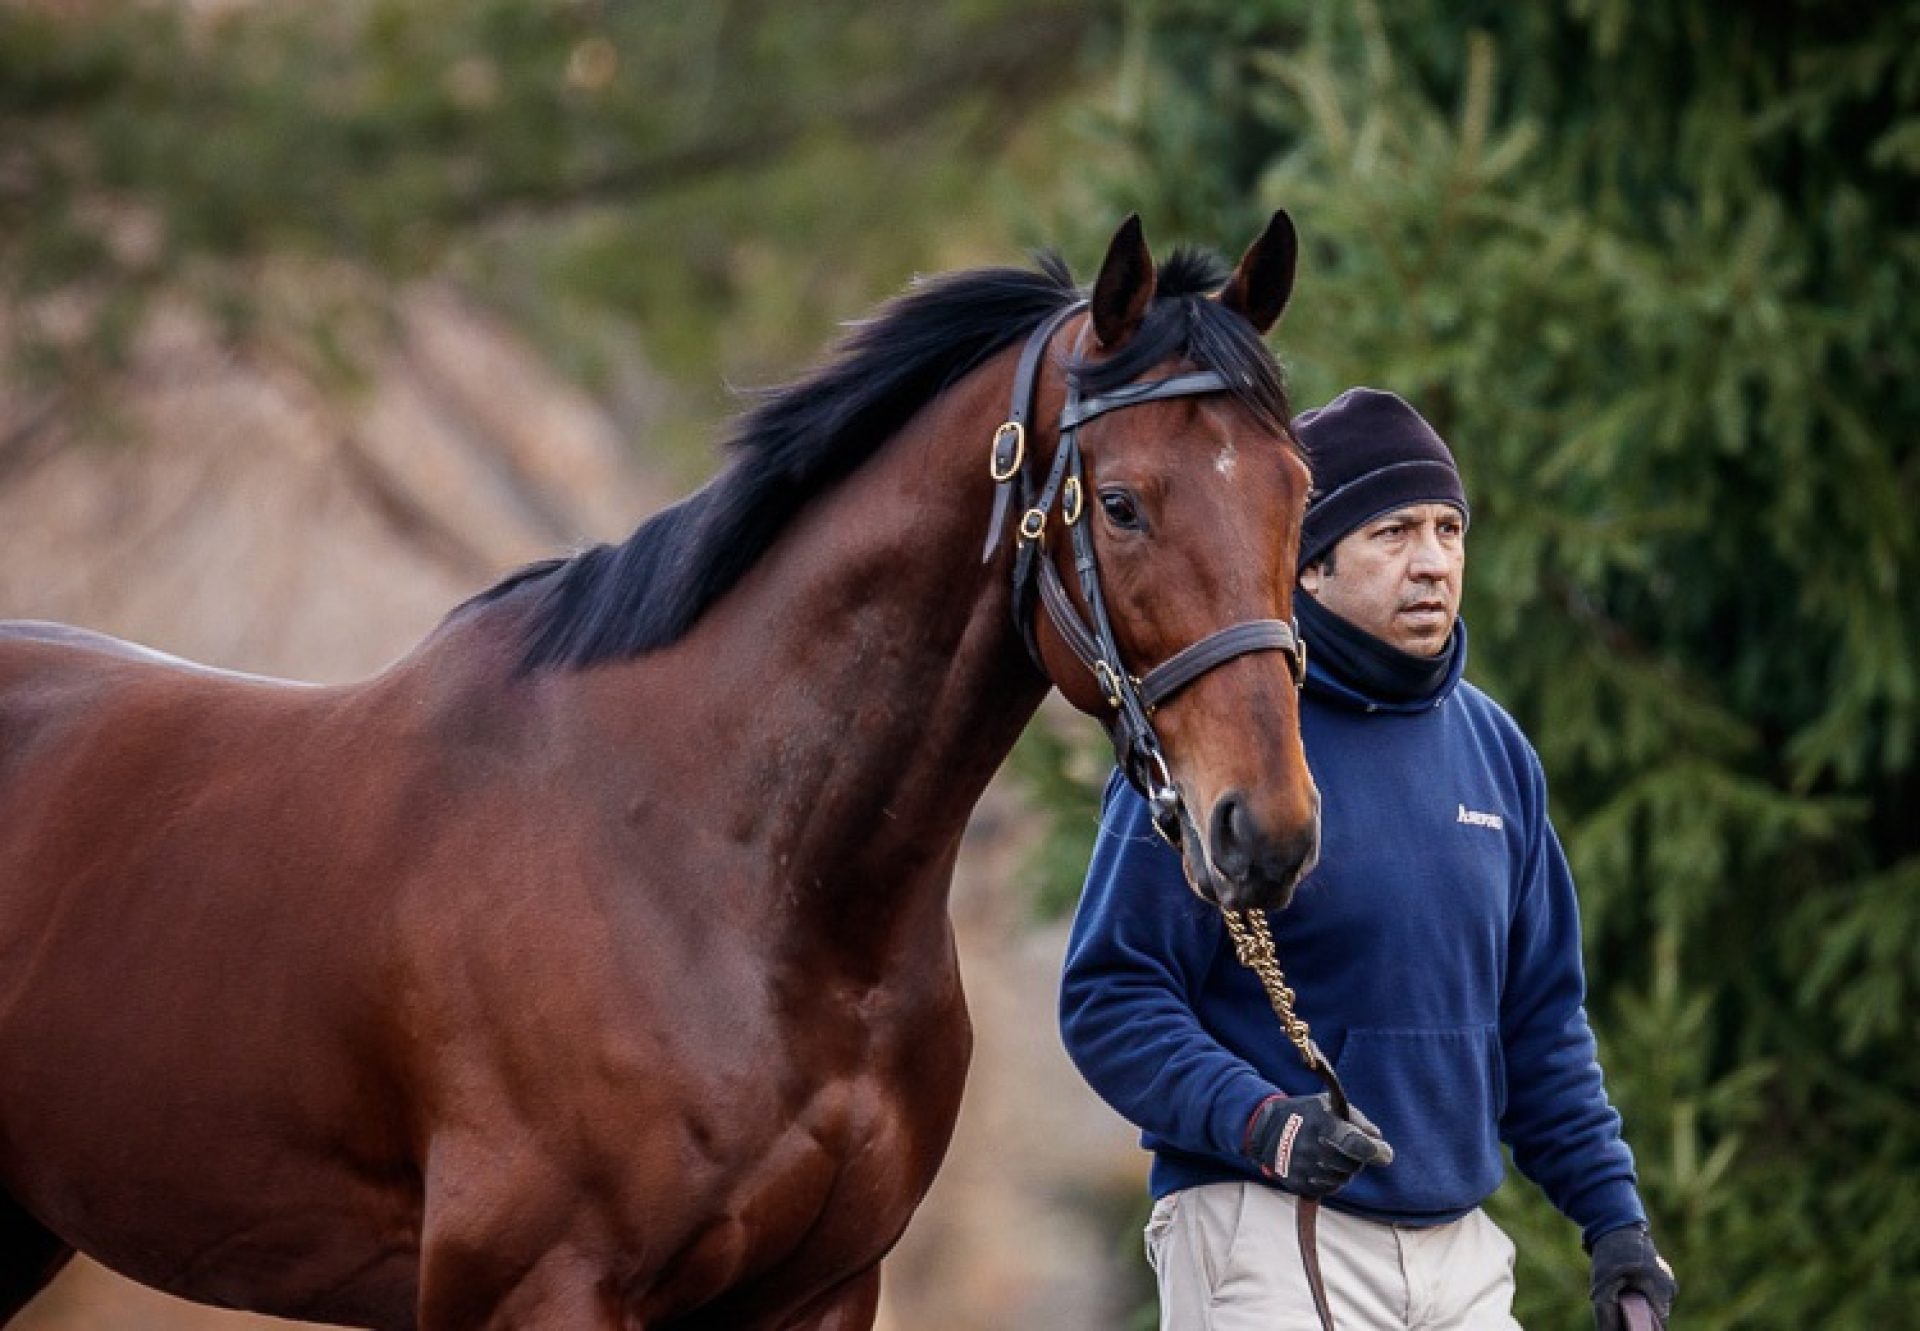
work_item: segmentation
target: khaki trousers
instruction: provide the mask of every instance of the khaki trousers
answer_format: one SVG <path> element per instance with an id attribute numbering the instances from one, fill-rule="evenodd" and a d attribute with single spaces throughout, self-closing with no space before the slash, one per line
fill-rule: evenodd
<path id="1" fill-rule="evenodd" d="M 1223 1182 L 1171 1193 L 1157 1202 L 1146 1230 L 1147 1253 L 1159 1283 L 1162 1331 L 1320 1331 L 1297 1245 L 1297 1199 L 1277 1189 L 1253 1183 Z M 1317 1248 L 1337 1331 L 1520 1331 L 1512 1314 L 1514 1245 L 1481 1209 L 1446 1225 L 1419 1229 L 1369 1221 L 1321 1208 Z"/>

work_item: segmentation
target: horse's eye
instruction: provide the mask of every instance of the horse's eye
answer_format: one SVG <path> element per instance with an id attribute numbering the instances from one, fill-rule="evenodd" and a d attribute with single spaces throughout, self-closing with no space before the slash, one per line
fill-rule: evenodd
<path id="1" fill-rule="evenodd" d="M 1119 529 L 1136 530 L 1143 526 L 1135 498 L 1125 490 L 1108 489 L 1101 491 L 1099 496 L 1104 515 L 1111 524 Z"/>

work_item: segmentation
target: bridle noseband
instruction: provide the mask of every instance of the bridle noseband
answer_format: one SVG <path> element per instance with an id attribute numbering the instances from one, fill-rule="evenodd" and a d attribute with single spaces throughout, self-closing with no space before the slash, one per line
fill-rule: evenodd
<path id="1" fill-rule="evenodd" d="M 1283 652 L 1297 688 L 1305 681 L 1306 652 L 1295 623 L 1274 619 L 1246 621 L 1207 635 L 1138 678 L 1126 669 L 1102 594 L 1089 524 L 1082 521 L 1086 504 L 1084 469 L 1077 435 L 1082 424 L 1109 412 L 1154 401 L 1231 391 L 1227 379 L 1211 369 L 1138 382 L 1086 398 L 1070 373 L 1054 458 L 1036 495 L 1029 470 L 1026 444 L 1042 358 L 1051 339 L 1068 318 L 1086 307 L 1084 301 L 1068 305 L 1045 320 L 1029 337 L 1016 368 L 1009 415 L 993 436 L 989 465 L 997 493 L 982 560 L 995 554 L 1017 489 L 1021 508 L 1013 573 L 1013 616 L 1034 662 L 1046 673 L 1033 625 L 1034 590 L 1061 639 L 1094 676 L 1114 712 L 1107 725 L 1120 769 L 1148 802 L 1156 831 L 1174 847 L 1197 829 L 1182 804 L 1150 718 L 1159 705 L 1212 669 L 1243 654 L 1270 650 Z M 1082 616 L 1046 553 L 1046 523 L 1057 502 L 1072 542 L 1075 575 L 1092 622 Z"/>

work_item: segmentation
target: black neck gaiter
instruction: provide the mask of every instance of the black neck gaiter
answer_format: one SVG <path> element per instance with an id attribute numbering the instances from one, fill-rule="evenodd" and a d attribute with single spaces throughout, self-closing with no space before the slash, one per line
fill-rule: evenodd
<path id="1" fill-rule="evenodd" d="M 1448 679 L 1460 641 L 1458 632 L 1451 634 L 1445 647 L 1434 657 L 1418 657 L 1402 651 L 1363 630 L 1319 604 L 1303 590 L 1296 595 L 1294 608 L 1308 646 L 1309 657 L 1339 682 L 1374 700 L 1387 703 L 1414 703 L 1430 698 Z"/>

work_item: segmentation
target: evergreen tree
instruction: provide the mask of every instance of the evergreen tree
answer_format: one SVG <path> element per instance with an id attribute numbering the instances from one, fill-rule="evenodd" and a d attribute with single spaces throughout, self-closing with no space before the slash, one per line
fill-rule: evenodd
<path id="1" fill-rule="evenodd" d="M 1685 1326 L 1879 1328 L 1910 1323 L 1920 1302 L 1920 839 L 1920 364 L 1920 5 L 1670 3 L 1320 5 L 1298 0 L 1169 0 L 1131 10 L 1132 44 L 1150 55 L 1110 131 L 1098 178 L 1117 207 L 1140 207 L 1157 237 L 1247 235 L 1275 204 L 1293 210 L 1306 243 L 1297 301 L 1277 336 L 1301 407 L 1357 382 L 1390 388 L 1415 401 L 1457 449 L 1474 506 L 1466 612 L 1475 633 L 1471 674 L 1512 710 L 1540 749 L 1584 904 L 1592 1013 L 1661 1244 L 1679 1269 Z M 1520 1317 L 1534 1328 L 1586 1326 L 1585 1261 L 1573 1232 L 1528 1185 L 1509 1185 L 1496 1206 L 1522 1246 Z"/>

